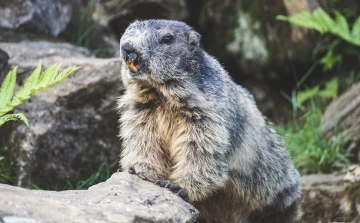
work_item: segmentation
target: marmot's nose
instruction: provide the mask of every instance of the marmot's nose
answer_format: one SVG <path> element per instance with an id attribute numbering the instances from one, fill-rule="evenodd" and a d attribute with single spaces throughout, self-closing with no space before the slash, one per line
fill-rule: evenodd
<path id="1" fill-rule="evenodd" d="M 126 61 L 134 62 L 138 57 L 138 53 L 136 52 L 135 48 L 132 43 L 127 42 L 123 44 L 122 43 L 121 49 L 122 47 L 123 56 Z"/>

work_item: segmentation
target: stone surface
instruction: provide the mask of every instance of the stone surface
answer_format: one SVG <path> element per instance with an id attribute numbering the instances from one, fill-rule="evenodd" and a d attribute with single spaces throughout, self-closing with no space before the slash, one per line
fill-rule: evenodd
<path id="1" fill-rule="evenodd" d="M 1 1 L 0 6 L 0 27 L 4 28 L 13 29 L 17 29 L 23 31 L 33 31 L 47 33 L 51 34 L 53 36 L 57 36 L 65 29 L 72 18 L 72 8 L 70 1 L 62 0 L 50 0 L 46 1 L 42 0 L 13 0 L 11 1 Z"/>
<path id="2" fill-rule="evenodd" d="M 1 84 L 3 80 L 8 71 L 8 63 L 9 55 L 8 57 L 7 53 L 0 49 L 0 82 Z"/>
<path id="3" fill-rule="evenodd" d="M 12 186 L 0 184 L 0 222 L 8 223 L 13 222 L 31 222 L 35 223 L 46 222 L 150 222 L 195 222 L 198 212 L 194 207 L 166 189 L 159 187 L 136 176 L 123 172 L 113 174 L 109 180 L 91 187 L 87 190 L 68 191 L 56 192 L 24 189 Z M 327 174 L 325 175 L 308 175 L 302 177 L 302 185 L 303 189 L 302 204 L 303 215 L 299 222 L 303 223 L 316 222 L 360 222 L 360 198 L 358 177 L 349 177 L 356 180 L 347 181 L 345 175 Z"/>
<path id="4" fill-rule="evenodd" d="M 93 19 L 92 15 L 95 11 L 95 5 L 94 1 L 57 0 L 14 0 L 10 1 L 0 1 L 0 41 L 13 41 L 17 39 L 23 39 L 27 38 L 42 39 L 51 37 L 59 37 L 80 46 L 85 46 L 93 51 L 92 53 L 100 57 L 109 57 L 118 55 L 119 44 L 115 34 L 111 32 L 110 28 L 105 24 L 101 24 Z M 35 38 L 32 34 L 36 34 Z"/>
<path id="5" fill-rule="evenodd" d="M 88 57 L 89 53 L 86 49 L 73 46 L 66 43 L 54 43 L 43 41 L 30 42 L 26 41 L 17 43 L 0 43 L 0 48 L 9 55 L 9 64 L 13 67 L 18 65 L 18 84 L 22 84 L 40 61 L 47 67 L 55 63 L 62 63 L 63 68 L 74 65 L 83 67 L 63 81 L 34 95 L 22 105 L 16 108 L 14 112 L 22 112 L 27 116 L 32 128 L 28 128 L 23 124 L 10 125 L 6 131 L 9 136 L 5 143 L 11 150 L 11 158 L 15 164 L 16 185 L 26 187 L 33 183 L 42 188 L 58 185 L 65 185 L 68 179 L 74 183 L 86 179 L 99 168 L 102 163 L 110 163 L 117 162 L 120 149 L 120 143 L 118 137 L 118 116 L 116 106 L 116 100 L 123 89 L 120 77 L 120 62 L 119 58 L 107 59 L 100 59 Z"/>
<path id="6" fill-rule="evenodd" d="M 95 14 L 96 20 L 101 20 L 98 18 L 103 18 L 101 24 L 108 23 L 112 28 L 112 29 L 121 34 L 127 27 L 129 23 L 137 19 L 141 20 L 148 19 L 159 19 L 184 20 L 188 18 L 190 9 L 187 4 L 187 1 L 183 0 L 124 0 L 100 0 Z"/>
<path id="7" fill-rule="evenodd" d="M 348 171 L 344 178 L 344 181 L 347 183 L 351 183 L 360 182 L 360 165 L 350 165 L 352 166 L 348 167 Z"/>
<path id="8" fill-rule="evenodd" d="M 59 223 L 68 222 L 87 223 L 94 222 L 98 223 L 105 222 L 118 222 L 125 223 L 136 222 L 140 223 L 147 222 L 180 222 L 195 222 L 198 212 L 195 208 L 167 190 L 159 187 L 149 182 L 145 182 L 138 177 L 127 173 L 114 173 L 110 179 L 105 182 L 93 186 L 87 190 L 67 191 L 60 192 L 31 190 L 0 184 L 0 222 L 8 223 L 19 222 L 23 222 L 43 223 L 48 222 Z"/>
<path id="9" fill-rule="evenodd" d="M 312 222 L 359 222 L 360 218 L 360 208 L 359 210 L 360 202 L 359 183 L 344 184 L 344 175 L 326 174 L 328 175 L 310 175 L 302 177 L 303 192 L 302 199 L 302 205 L 303 215 L 300 221 L 305 223 Z"/>
<path id="10" fill-rule="evenodd" d="M 322 130 L 328 138 L 338 135 L 348 136 L 352 138 L 347 145 L 347 150 L 352 154 L 354 158 L 358 161 L 360 160 L 360 83 L 358 83 L 350 89 L 328 105 L 322 117 L 321 122 L 321 126 Z"/>

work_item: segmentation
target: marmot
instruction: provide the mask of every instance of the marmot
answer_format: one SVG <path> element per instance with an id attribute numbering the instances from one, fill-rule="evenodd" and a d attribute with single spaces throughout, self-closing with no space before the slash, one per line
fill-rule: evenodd
<path id="1" fill-rule="evenodd" d="M 198 222 L 282 223 L 294 222 L 299 212 L 301 191 L 300 176 L 290 160 L 288 152 L 285 150 L 281 139 L 259 111 L 252 96 L 248 91 L 234 83 L 219 62 L 203 50 L 200 45 L 200 35 L 184 22 L 164 20 L 134 21 L 126 30 L 120 40 L 121 57 L 125 62 L 121 70 L 122 79 L 126 89 L 125 93 L 118 102 L 121 113 L 120 124 L 120 136 L 122 140 L 122 148 L 120 164 L 123 169 L 169 189 L 186 199 L 200 211 Z"/>

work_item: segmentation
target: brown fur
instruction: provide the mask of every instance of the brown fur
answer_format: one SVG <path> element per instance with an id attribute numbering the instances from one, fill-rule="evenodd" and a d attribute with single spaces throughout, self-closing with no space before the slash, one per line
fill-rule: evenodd
<path id="1" fill-rule="evenodd" d="M 300 176 L 290 161 L 288 153 L 283 147 L 281 139 L 267 122 L 257 108 L 252 96 L 243 88 L 235 84 L 217 61 L 202 50 L 199 44 L 199 35 L 187 25 L 181 22 L 160 20 L 150 20 L 131 24 L 121 39 L 121 52 L 124 60 L 128 60 L 129 54 L 136 53 L 136 61 L 142 66 L 135 74 L 124 64 L 121 71 L 126 92 L 119 100 L 119 108 L 121 112 L 121 129 L 120 134 L 123 146 L 120 163 L 124 170 L 133 170 L 144 178 L 153 182 L 163 179 L 175 182 L 187 190 L 189 200 L 200 212 L 199 222 L 235 222 L 244 223 L 267 222 L 293 222 L 299 210 L 300 189 Z M 169 44 L 163 37 L 169 35 L 174 38 Z"/>

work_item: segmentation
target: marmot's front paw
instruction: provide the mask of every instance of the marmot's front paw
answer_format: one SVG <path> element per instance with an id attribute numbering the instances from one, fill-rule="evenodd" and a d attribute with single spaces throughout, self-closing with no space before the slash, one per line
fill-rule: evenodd
<path id="1" fill-rule="evenodd" d="M 142 180 L 146 180 L 151 181 L 148 177 L 146 173 L 142 172 L 136 172 L 134 167 L 130 167 L 128 171 L 130 174 L 134 174 L 141 178 Z"/>
<path id="2" fill-rule="evenodd" d="M 180 187 L 180 185 L 178 183 L 166 180 L 158 180 L 154 183 L 162 187 L 167 188 L 171 191 L 175 193 L 184 200 L 187 201 L 188 201 L 188 193 L 187 189 Z"/>

